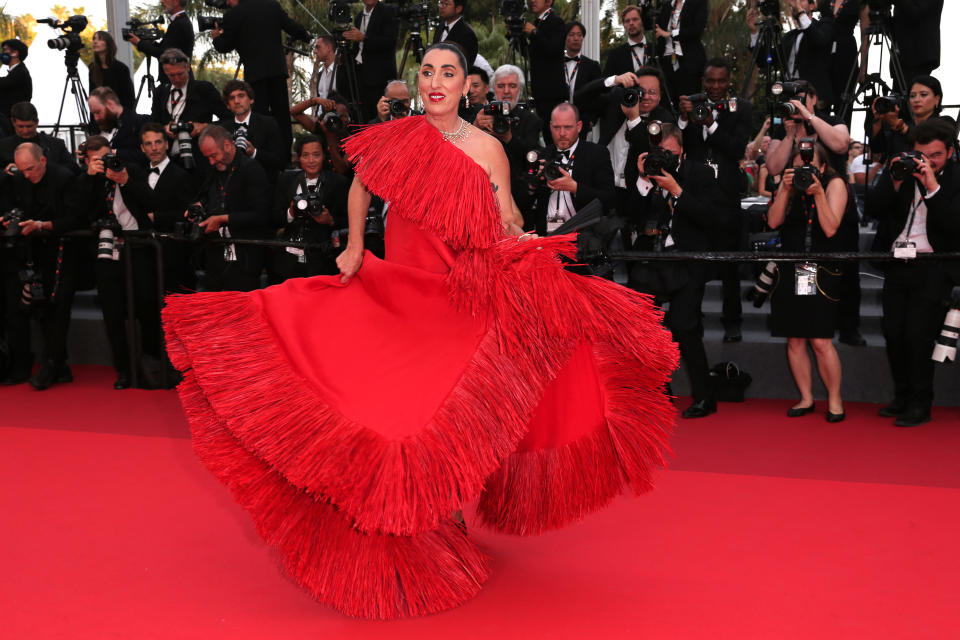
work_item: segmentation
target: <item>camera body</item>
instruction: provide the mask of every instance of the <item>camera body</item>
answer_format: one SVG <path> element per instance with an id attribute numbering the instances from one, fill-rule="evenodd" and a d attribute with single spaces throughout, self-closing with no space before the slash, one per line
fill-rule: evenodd
<path id="1" fill-rule="evenodd" d="M 121 29 L 122 40 L 130 41 L 131 36 L 135 36 L 141 40 L 150 41 L 161 40 L 164 34 L 156 27 L 163 23 L 163 19 L 158 19 L 146 21 L 142 21 L 137 19 L 132 19 L 126 22 L 126 27 Z"/>
<path id="2" fill-rule="evenodd" d="M 63 30 L 65 33 L 57 38 L 49 39 L 47 42 L 48 47 L 52 49 L 61 50 L 71 53 L 75 53 L 84 47 L 80 34 L 87 27 L 88 21 L 85 15 L 74 15 L 64 21 L 60 21 L 56 18 L 48 18 L 37 20 L 37 23 L 48 24 L 50 27 Z"/>
<path id="3" fill-rule="evenodd" d="M 692 104 L 692 108 L 689 117 L 691 123 L 698 125 L 702 125 L 709 121 L 712 116 L 713 104 L 705 93 L 699 93 L 687 97 Z"/>
<path id="4" fill-rule="evenodd" d="M 654 176 L 660 176 L 663 172 L 672 173 L 678 169 L 679 165 L 679 157 L 668 150 L 658 147 L 654 147 L 648 153 L 644 161 L 644 172 L 641 174 L 645 177 Z"/>
<path id="5" fill-rule="evenodd" d="M 198 31 L 203 32 L 214 29 L 218 23 L 222 23 L 223 18 L 219 16 L 205 16 L 201 15 L 197 17 L 198 25 Z"/>
<path id="6" fill-rule="evenodd" d="M 799 109 L 789 101 L 794 100 L 798 100 L 803 103 L 806 98 L 809 83 L 805 81 L 795 81 L 791 82 L 779 82 L 774 84 L 771 90 L 774 96 L 778 98 L 777 114 L 784 118 L 791 118 L 799 114 Z"/>
<path id="7" fill-rule="evenodd" d="M 395 98 L 389 99 L 389 114 L 392 119 L 401 118 L 409 114 L 409 105 L 403 100 Z"/>
<path id="8" fill-rule="evenodd" d="M 429 18 L 429 5 L 422 0 L 383 0 L 387 4 L 395 5 L 397 8 L 397 14 L 400 19 L 416 22 L 421 22 Z"/>
<path id="9" fill-rule="evenodd" d="M 523 34 L 523 26 L 525 21 L 523 16 L 527 6 L 523 0 L 501 0 L 499 11 L 508 32 L 512 36 L 518 36 Z"/>
<path id="10" fill-rule="evenodd" d="M 209 216 L 202 203 L 193 203 L 187 206 L 186 220 L 182 223 L 177 223 L 179 232 L 189 240 L 197 242 L 203 239 L 205 231 L 198 225 Z"/>
<path id="11" fill-rule="evenodd" d="M 221 10 L 228 10 L 227 0 L 205 0 L 205 6 Z"/>
<path id="12" fill-rule="evenodd" d="M 756 7 L 760 18 L 764 20 L 775 21 L 779 24 L 780 16 L 780 0 L 759 0 Z"/>
<path id="13" fill-rule="evenodd" d="M 890 94 L 885 96 L 881 96 L 876 99 L 874 103 L 874 107 L 878 115 L 883 115 L 894 112 L 899 108 L 903 101 L 902 97 L 897 94 Z"/>
<path id="14" fill-rule="evenodd" d="M 339 134 L 345 130 L 346 126 L 340 116 L 337 112 L 329 112 L 323 115 L 322 122 L 325 128 L 332 133 Z"/>
<path id="15" fill-rule="evenodd" d="M 103 164 L 104 170 L 121 171 L 125 168 L 125 164 L 123 160 L 119 158 L 113 153 L 108 153 L 101 157 L 101 160 Z"/>
<path id="16" fill-rule="evenodd" d="M 21 229 L 19 225 L 27 219 L 24 211 L 18 208 L 15 208 L 8 211 L 3 214 L 4 222 L 7 222 L 7 227 L 3 231 L 3 237 L 8 238 L 12 238 L 21 235 Z"/>
<path id="17" fill-rule="evenodd" d="M 334 25 L 334 29 L 341 32 L 348 30 L 352 27 L 352 23 L 353 17 L 350 5 L 353 0 L 331 0 L 328 10 L 328 20 Z"/>
<path id="18" fill-rule="evenodd" d="M 508 101 L 493 101 L 483 106 L 483 113 L 493 117 L 493 123 L 492 127 L 494 132 L 500 134 L 506 133 L 513 126 L 519 123 L 519 114 L 523 111 L 523 107 L 519 103 L 516 107 L 512 107 Z"/>
<path id="19" fill-rule="evenodd" d="M 919 163 L 923 158 L 922 154 L 916 151 L 906 151 L 895 155 L 893 159 L 900 160 L 897 162 L 891 162 L 890 167 L 890 174 L 892 179 L 899 182 L 913 175 L 919 169 Z"/>
<path id="20" fill-rule="evenodd" d="M 638 86 L 625 88 L 621 98 L 621 103 L 623 107 L 631 108 L 637 105 L 645 96 L 645 92 L 643 88 Z"/>
<path id="21" fill-rule="evenodd" d="M 323 204 L 323 197 L 322 186 L 318 183 L 316 191 L 303 193 L 295 195 L 292 201 L 292 213 L 295 219 L 305 219 L 311 216 L 322 214 Z"/>
<path id="22" fill-rule="evenodd" d="M 820 178 L 820 172 L 813 164 L 815 153 L 814 149 L 815 141 L 813 138 L 802 138 L 798 140 L 799 145 L 800 155 L 804 164 L 794 170 L 793 187 L 797 191 L 802 193 L 806 191 L 814 182 Z"/>

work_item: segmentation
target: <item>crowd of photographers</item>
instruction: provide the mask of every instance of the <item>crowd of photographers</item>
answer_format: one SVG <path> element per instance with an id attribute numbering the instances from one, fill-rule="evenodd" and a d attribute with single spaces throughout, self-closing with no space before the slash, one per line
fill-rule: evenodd
<path id="1" fill-rule="evenodd" d="M 477 37 L 464 17 L 467 0 L 439 0 L 432 41 L 457 44 L 469 58 L 469 93 L 460 116 L 501 141 L 511 168 L 513 201 L 528 230 L 541 234 L 561 233 L 590 221 L 579 241 L 591 271 L 651 295 L 669 308 L 665 321 L 679 344 L 694 401 L 682 414 L 692 419 L 716 412 L 717 403 L 704 345 L 701 307 L 707 281 L 722 280 L 724 342 L 741 342 L 741 264 L 669 260 L 611 262 L 601 258 L 614 251 L 725 251 L 768 246 L 811 255 L 859 249 L 859 229 L 871 218 L 878 224 L 874 249 L 905 259 L 884 265 L 883 328 L 896 396 L 881 412 L 905 427 L 929 421 L 934 370 L 930 352 L 948 353 L 957 338 L 947 330 L 960 311 L 948 311 L 952 286 L 960 285 L 960 264 L 908 259 L 918 253 L 960 250 L 960 177 L 956 170 L 956 122 L 941 115 L 942 89 L 931 73 L 939 66 L 939 0 L 877 2 L 788 0 L 795 30 L 771 35 L 780 3 L 760 2 L 745 14 L 752 48 L 769 96 L 756 104 L 732 93 L 733 71 L 727 59 L 709 57 L 703 44 L 708 0 L 643 1 L 620 12 L 625 40 L 608 51 L 604 66 L 581 53 L 587 28 L 556 16 L 550 0 L 505 0 L 500 8 L 522 67 L 506 63 L 493 70 L 478 52 Z M 226 0 L 223 19 L 201 21 L 219 51 L 238 50 L 246 79 L 228 82 L 222 92 L 192 76 L 193 29 L 180 0 L 161 0 L 171 20 L 165 35 L 144 24 L 123 35 L 159 64 L 161 78 L 149 116 L 134 113 L 109 34 L 98 35 L 88 108 L 97 130 L 72 157 L 58 139 L 37 132 L 37 114 L 27 95 L 7 106 L 0 92 L 0 106 L 15 133 L 0 141 L 3 224 L 3 325 L 7 348 L 4 384 L 29 382 L 39 389 L 70 379 L 65 339 L 74 291 L 95 284 L 106 323 L 120 389 L 130 386 L 132 366 L 152 385 L 164 360 L 158 316 L 158 280 L 168 292 L 250 290 L 291 277 L 337 273 L 335 259 L 347 239 L 346 196 L 352 171 L 341 144 L 354 127 L 414 114 L 409 88 L 396 77 L 399 20 L 422 21 L 422 5 L 366 0 L 355 15 L 346 2 L 330 3 L 335 32 L 313 41 L 317 62 L 309 99 L 288 105 L 280 33 L 309 37 L 273 0 Z M 772 333 L 787 338 L 789 364 L 801 396 L 788 416 L 813 412 L 811 349 L 828 392 L 827 421 L 843 420 L 840 359 L 832 338 L 859 346 L 859 271 L 855 262 L 813 260 L 765 265 L 750 295 L 757 306 L 770 298 Z M 858 51 L 852 32 L 859 25 L 863 34 L 881 33 L 899 43 L 893 87 L 867 95 L 866 144 L 860 157 L 850 156 L 850 93 L 871 84 L 864 74 L 868 45 Z M 388 204 L 374 198 L 367 221 L 367 246 L 380 252 Z M 135 232 L 152 230 L 180 236 L 161 240 L 164 273 L 158 275 L 151 248 L 137 242 Z M 39 369 L 33 376 L 27 308 L 37 313 L 44 343 Z M 743 199 L 757 194 L 770 197 L 759 216 L 743 212 Z M 13 42 L 2 43 L 12 69 L 21 65 L 26 51 Z M 301 241 L 311 246 L 267 246 L 242 242 L 249 239 Z M 96 239 L 63 239 L 62 232 L 93 227 Z M 291 118 L 306 131 L 291 144 Z M 134 299 L 127 301 L 127 269 L 132 271 Z M 124 328 L 131 307 L 140 330 Z M 132 337 L 142 358 L 131 366 Z"/>

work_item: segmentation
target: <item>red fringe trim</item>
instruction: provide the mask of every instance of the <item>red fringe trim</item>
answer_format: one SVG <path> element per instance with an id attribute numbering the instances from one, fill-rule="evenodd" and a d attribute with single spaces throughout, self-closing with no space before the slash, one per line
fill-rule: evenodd
<path id="1" fill-rule="evenodd" d="M 337 413 L 293 370 L 277 346 L 277 338 L 265 334 L 266 322 L 246 293 L 226 292 L 170 296 L 163 312 L 172 363 L 183 372 L 190 369 L 213 411 L 245 448 L 278 471 L 293 485 L 328 499 L 350 516 L 361 531 L 409 535 L 434 529 L 462 504 L 479 496 L 484 480 L 517 447 L 544 388 L 568 356 L 572 345 L 552 341 L 536 358 L 507 356 L 500 351 L 496 334 L 489 331 L 458 383 L 431 422 L 418 435 L 396 442 Z M 196 393 L 181 396 L 185 408 L 198 400 Z"/>
<path id="2" fill-rule="evenodd" d="M 195 452 L 212 473 L 229 487 L 238 502 L 251 514 L 261 538 L 280 553 L 286 572 L 317 599 L 350 616 L 372 619 L 388 619 L 429 614 L 458 606 L 474 596 L 490 574 L 488 558 L 448 516 L 436 530 L 410 537 L 362 533 L 353 528 L 348 518 L 329 503 L 297 489 L 241 445 L 218 419 L 191 371 L 187 373 L 179 389 L 192 430 Z"/>
<path id="3" fill-rule="evenodd" d="M 355 171 L 369 191 L 391 202 L 391 214 L 401 215 L 422 229 L 437 235 L 454 250 L 488 247 L 504 236 L 497 201 L 486 172 L 472 159 L 456 147 L 444 141 L 440 133 L 420 115 L 368 126 L 345 140 L 344 147 L 350 160 L 355 163 Z"/>
<path id="4" fill-rule="evenodd" d="M 653 489 L 653 469 L 665 466 L 668 436 L 676 411 L 661 390 L 638 387 L 636 371 L 643 364 L 623 362 L 618 353 L 607 346 L 594 349 L 606 398 L 606 426 L 560 448 L 513 453 L 487 481 L 477 509 L 483 523 L 501 532 L 519 535 L 536 535 L 548 530 L 560 528 L 606 506 L 628 486 L 638 495 Z"/>

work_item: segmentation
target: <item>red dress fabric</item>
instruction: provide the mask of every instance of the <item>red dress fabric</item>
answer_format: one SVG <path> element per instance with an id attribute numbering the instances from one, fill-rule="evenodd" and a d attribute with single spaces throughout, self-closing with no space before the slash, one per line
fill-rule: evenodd
<path id="1" fill-rule="evenodd" d="M 575 275 L 563 269 L 558 256 L 575 252 L 570 238 L 545 238 L 521 243 L 503 234 L 496 200 L 487 173 L 419 116 L 371 127 L 348 140 L 347 149 L 366 188 L 389 201 L 385 261 L 366 253 L 362 268 L 347 286 L 334 277 L 295 279 L 261 291 L 193 294 L 169 297 L 163 318 L 171 360 L 185 375 L 179 390 L 199 457 L 249 511 L 265 541 L 278 550 L 289 574 L 320 600 L 351 616 L 382 619 L 425 614 L 456 606 L 475 594 L 489 573 L 488 560 L 451 517 L 461 504 L 478 498 L 480 520 L 502 532 L 533 534 L 568 524 L 605 505 L 627 487 L 639 494 L 652 488 L 652 473 L 661 466 L 675 412 L 662 391 L 678 355 L 650 299 L 601 279 Z"/>

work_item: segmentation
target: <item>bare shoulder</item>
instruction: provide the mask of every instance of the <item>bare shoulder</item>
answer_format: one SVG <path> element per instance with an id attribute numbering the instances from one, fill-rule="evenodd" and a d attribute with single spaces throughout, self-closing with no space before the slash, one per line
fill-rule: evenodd
<path id="1" fill-rule="evenodd" d="M 507 159 L 499 140 L 482 130 L 470 125 L 470 134 L 463 146 L 464 152 L 468 155 L 490 175 L 507 164 Z"/>

